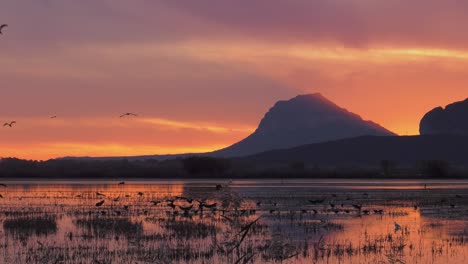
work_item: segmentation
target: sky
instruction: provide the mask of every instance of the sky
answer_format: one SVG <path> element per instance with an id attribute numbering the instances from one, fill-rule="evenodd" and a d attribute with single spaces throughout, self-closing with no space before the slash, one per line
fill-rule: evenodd
<path id="1" fill-rule="evenodd" d="M 31 159 L 44 159 L 67 156 L 113 156 L 210 151 L 228 146 L 253 132 L 266 111 L 277 101 L 303 94 L 319 92 L 337 104 L 400 135 L 418 134 L 419 121 L 428 110 L 468 98 L 468 12 L 468 2 L 459 0 L 287 0 L 218 0 L 133 0 L 3 0 L 0 9 L 0 24 L 9 24 L 0 37 L 0 122 L 17 121 L 16 127 L 0 129 L 0 157 L 15 157 Z M 138 113 L 138 118 L 118 118 L 124 112 Z"/>

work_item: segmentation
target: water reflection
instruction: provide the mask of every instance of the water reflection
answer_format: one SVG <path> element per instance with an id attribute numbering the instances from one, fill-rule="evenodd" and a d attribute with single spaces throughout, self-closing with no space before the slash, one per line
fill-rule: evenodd
<path id="1" fill-rule="evenodd" d="M 273 263 L 466 263 L 468 256 L 466 244 L 468 221 L 468 181 L 435 181 L 431 182 L 403 181 L 298 181 L 241 181 L 227 182 L 197 181 L 178 182 L 174 181 L 133 181 L 124 183 L 99 181 L 81 182 L 6 182 L 7 187 L 2 190 L 3 197 L 0 201 L 0 215 L 4 229 L 0 234 L 0 248 L 4 262 L 19 263 L 172 263 Z M 223 185 L 221 189 L 215 187 L 218 183 Z M 421 188 L 425 183 L 429 188 Z M 101 206 L 95 205 L 104 200 Z"/>

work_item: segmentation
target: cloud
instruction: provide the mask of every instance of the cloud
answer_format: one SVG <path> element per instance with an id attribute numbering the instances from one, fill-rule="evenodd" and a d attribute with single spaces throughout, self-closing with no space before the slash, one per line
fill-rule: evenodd
<path id="1" fill-rule="evenodd" d="M 225 147 L 241 139 L 255 129 L 244 125 L 228 123 L 215 123 L 175 120 L 151 117 L 127 118 L 112 117 L 104 118 L 73 118 L 60 116 L 55 119 L 43 118 L 19 118 L 15 127 L 0 129 L 0 157 L 14 156 L 16 157 L 45 159 L 62 156 L 106 156 L 183 153 L 192 152 L 207 152 Z M 10 120 L 10 117 L 0 117 L 1 120 Z"/>
<path id="2" fill-rule="evenodd" d="M 137 121 L 141 122 L 169 128 L 174 129 L 187 129 L 204 131 L 214 133 L 232 133 L 237 132 L 248 133 L 252 133 L 255 129 L 255 127 L 230 127 L 218 125 L 217 124 L 199 123 L 191 121 L 192 122 L 184 122 L 178 121 L 159 118 L 144 118 L 140 119 L 137 119 Z"/>
<path id="3" fill-rule="evenodd" d="M 408 45 L 412 46 L 465 48 L 468 43 L 468 36 L 462 33 L 468 24 L 468 16 L 465 11 L 468 7 L 468 2 L 453 0 L 442 1 L 436 0 L 417 0 L 413 1 L 399 0 L 343 0 L 305 0 L 285 1 L 253 0 L 246 4 L 240 1 L 219 1 L 215 3 L 208 0 L 193 1 L 175 0 L 163 0 L 166 5 L 185 12 L 189 15 L 227 27 L 233 32 L 241 34 L 250 39 L 261 39 L 280 42 L 309 43 L 313 42 L 338 43 L 350 47 L 356 47 Z"/>

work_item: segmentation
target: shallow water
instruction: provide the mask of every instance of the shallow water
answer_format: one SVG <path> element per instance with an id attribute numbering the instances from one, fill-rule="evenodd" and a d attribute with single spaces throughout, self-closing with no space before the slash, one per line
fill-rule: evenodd
<path id="1" fill-rule="evenodd" d="M 458 180 L 419 181 L 411 180 L 380 181 L 362 180 L 302 180 L 245 180 L 232 182 L 207 180 L 175 181 L 126 181 L 124 185 L 114 181 L 3 181 L 8 187 L 0 187 L 0 218 L 3 230 L 0 234 L 0 258 L 6 263 L 237 263 L 468 263 L 468 181 Z M 175 199 L 177 195 L 194 200 L 176 199 L 172 205 L 165 200 Z M 213 207 L 200 207 L 200 201 Z M 215 188 L 216 184 L 222 184 L 220 191 Z M 155 206 L 151 201 L 162 201 Z M 102 206 L 95 205 L 104 200 Z"/>

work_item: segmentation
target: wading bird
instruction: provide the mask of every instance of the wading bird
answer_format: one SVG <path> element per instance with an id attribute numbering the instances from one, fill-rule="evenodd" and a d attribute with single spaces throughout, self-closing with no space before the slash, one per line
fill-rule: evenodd
<path id="1" fill-rule="evenodd" d="M 189 203 L 191 204 L 193 201 L 193 199 L 180 196 L 175 196 L 176 199 L 180 200 L 184 200 Z"/>
<path id="2" fill-rule="evenodd" d="M 326 200 L 324 199 L 319 199 L 317 200 L 307 200 L 312 204 L 320 204 L 324 202 Z"/>
<path id="3" fill-rule="evenodd" d="M 154 206 L 156 206 L 163 201 L 153 200 L 149 202 L 153 203 Z"/>
<path id="4" fill-rule="evenodd" d="M 2 24 L 0 27 L 0 34 L 3 34 L 3 29 L 9 26 L 7 25 L 9 24 Z"/>
<path id="5" fill-rule="evenodd" d="M 396 222 L 394 222 L 395 232 L 401 229 L 401 225 Z"/>
<path id="6" fill-rule="evenodd" d="M 193 205 L 192 205 L 188 207 L 179 206 L 180 209 L 184 211 L 184 215 L 188 215 L 189 211 L 193 208 Z"/>
<path id="7" fill-rule="evenodd" d="M 133 113 L 127 112 L 129 113 L 125 113 L 121 115 L 120 114 L 120 118 L 127 116 L 135 116 L 135 117 L 139 115 Z"/>
<path id="8" fill-rule="evenodd" d="M 18 123 L 15 121 L 11 121 L 10 123 L 6 122 L 7 123 L 4 123 L 3 127 L 9 126 L 11 128 L 13 125 L 14 124 Z"/>
<path id="9" fill-rule="evenodd" d="M 175 209 L 176 205 L 175 205 L 173 200 L 167 200 L 168 203 L 167 206 L 173 209 Z"/>

